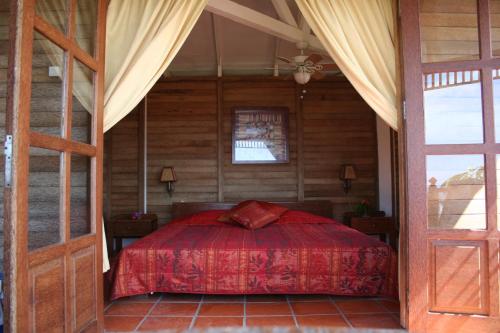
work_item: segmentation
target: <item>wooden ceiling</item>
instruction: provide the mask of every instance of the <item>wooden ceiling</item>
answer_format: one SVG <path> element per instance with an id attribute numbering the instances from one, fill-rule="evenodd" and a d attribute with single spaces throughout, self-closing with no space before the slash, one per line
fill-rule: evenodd
<path id="1" fill-rule="evenodd" d="M 324 54 L 325 62 L 332 62 L 321 44 L 311 31 L 293 0 L 209 0 L 208 4 L 185 43 L 166 72 L 166 76 L 263 75 L 287 75 L 291 73 L 288 67 L 276 61 L 276 56 L 292 57 L 300 53 L 296 46 L 296 42 L 305 41 L 310 45 L 305 54 L 316 53 Z"/>

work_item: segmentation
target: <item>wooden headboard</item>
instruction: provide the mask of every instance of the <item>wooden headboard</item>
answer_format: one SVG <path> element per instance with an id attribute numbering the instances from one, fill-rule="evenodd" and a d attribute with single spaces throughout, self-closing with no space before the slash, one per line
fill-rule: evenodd
<path id="1" fill-rule="evenodd" d="M 215 202 L 203 203 L 178 203 L 172 203 L 172 219 L 180 218 L 204 211 L 211 210 L 227 210 L 238 204 L 226 202 L 220 203 Z M 274 202 L 290 209 L 305 211 L 317 215 L 332 218 L 333 214 L 333 206 L 331 201 L 323 200 L 318 200 L 314 201 L 294 202 Z"/>

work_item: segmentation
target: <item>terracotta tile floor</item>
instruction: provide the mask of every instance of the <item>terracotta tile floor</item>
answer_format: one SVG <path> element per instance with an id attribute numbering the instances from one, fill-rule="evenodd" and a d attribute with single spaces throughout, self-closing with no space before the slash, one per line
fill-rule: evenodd
<path id="1" fill-rule="evenodd" d="M 107 332 L 126 332 L 151 331 L 168 329 L 181 331 L 185 329 L 227 326 L 242 326 L 246 327 L 267 326 L 303 327 L 307 326 L 342 327 L 399 328 L 399 305 L 396 301 L 380 298 L 360 298 L 340 297 L 324 295 L 288 295 L 222 296 L 206 295 L 160 294 L 149 296 L 145 295 L 117 300 L 107 305 L 105 309 L 105 328 Z"/>

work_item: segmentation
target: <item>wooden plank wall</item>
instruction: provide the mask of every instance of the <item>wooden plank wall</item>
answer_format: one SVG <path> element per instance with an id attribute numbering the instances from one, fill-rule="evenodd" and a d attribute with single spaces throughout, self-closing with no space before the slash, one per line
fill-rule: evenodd
<path id="1" fill-rule="evenodd" d="M 329 199 L 334 203 L 334 210 L 337 216 L 351 209 L 352 203 L 365 198 L 376 205 L 377 191 L 377 150 L 376 121 L 375 114 L 346 80 L 340 80 L 336 82 L 315 82 L 308 86 L 302 102 L 303 131 L 304 149 L 304 198 L 309 199 Z M 354 164 L 358 179 L 352 182 L 352 191 L 346 196 L 343 190 L 342 182 L 339 178 L 339 171 L 342 164 Z"/>
<path id="2" fill-rule="evenodd" d="M 148 142 L 147 151 L 148 211 L 159 215 L 162 222 L 169 221 L 171 202 L 238 201 L 253 198 L 268 200 L 304 200 L 325 199 L 334 202 L 336 216 L 340 218 L 344 211 L 351 209 L 351 205 L 365 199 L 377 203 L 377 151 L 375 115 L 344 77 L 308 84 L 305 93 L 290 80 L 245 77 L 241 78 L 166 80 L 158 82 L 147 96 L 147 122 Z M 284 106 L 289 108 L 290 163 L 279 165 L 232 165 L 231 160 L 231 109 L 236 106 Z M 135 172 L 140 163 L 137 130 L 140 118 L 134 113 L 116 125 L 107 136 L 112 138 L 113 146 L 111 151 L 112 167 L 111 201 L 108 205 L 112 215 L 141 209 L 141 204 L 138 200 L 141 190 L 137 185 L 140 175 Z M 342 163 L 355 163 L 360 180 L 355 181 L 349 195 L 344 195 L 338 175 Z M 161 169 L 165 166 L 174 166 L 178 177 L 175 191 L 171 197 L 167 194 L 165 185 L 159 182 Z M 221 134 L 220 147 L 218 143 L 218 130 Z M 121 161 L 121 166 L 117 168 L 116 161 Z"/>

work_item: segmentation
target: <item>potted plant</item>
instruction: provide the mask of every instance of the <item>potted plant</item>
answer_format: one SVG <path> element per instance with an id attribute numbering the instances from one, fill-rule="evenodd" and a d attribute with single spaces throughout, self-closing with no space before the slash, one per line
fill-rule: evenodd
<path id="1" fill-rule="evenodd" d="M 353 210 L 356 216 L 362 217 L 369 216 L 372 212 L 373 214 L 373 209 L 370 205 L 369 201 L 365 199 L 353 207 Z"/>

